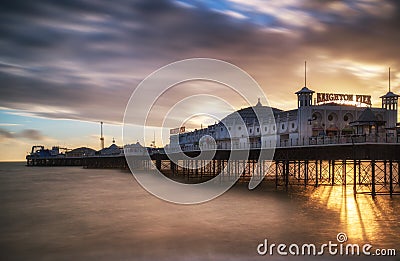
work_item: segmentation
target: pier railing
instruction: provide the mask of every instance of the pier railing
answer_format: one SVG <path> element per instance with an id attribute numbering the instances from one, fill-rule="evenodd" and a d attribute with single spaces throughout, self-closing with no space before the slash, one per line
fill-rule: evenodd
<path id="1" fill-rule="evenodd" d="M 368 143 L 399 143 L 400 141 L 399 136 L 391 135 L 388 134 L 384 135 L 369 134 L 369 135 L 364 134 L 362 135 L 352 135 L 330 136 L 317 136 L 305 138 L 300 140 L 298 139 L 288 139 L 280 141 L 278 147 L 303 146 L 321 145 L 340 144 Z"/>
<path id="2" fill-rule="evenodd" d="M 382 135 L 372 134 L 365 134 L 361 135 L 348 135 L 326 136 L 316 136 L 299 138 L 281 139 L 277 141 L 276 146 L 278 148 L 282 147 L 286 148 L 287 147 L 308 146 L 327 145 L 356 144 L 365 143 L 387 143 L 389 144 L 400 143 L 400 136 L 393 135 L 389 134 Z M 181 150 L 184 151 L 212 150 L 240 149 L 244 149 L 271 148 L 271 142 L 263 144 L 260 142 L 255 141 L 245 144 L 237 143 L 233 143 L 233 146 L 231 148 L 230 144 L 226 145 L 218 144 L 206 144 L 200 145 L 182 146 Z M 169 151 L 173 152 L 174 148 L 169 148 Z M 176 151 L 180 150 L 179 148 L 175 148 Z"/>

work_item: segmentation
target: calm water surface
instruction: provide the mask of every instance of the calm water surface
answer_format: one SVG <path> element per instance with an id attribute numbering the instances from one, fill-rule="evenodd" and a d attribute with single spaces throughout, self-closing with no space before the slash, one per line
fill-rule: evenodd
<path id="1" fill-rule="evenodd" d="M 207 203 L 191 206 L 183 206 L 165 202 L 154 197 L 141 188 L 130 173 L 114 170 L 89 170 L 76 167 L 44 168 L 25 167 L 23 163 L 0 163 L 0 250 L 1 260 L 221 260 L 284 260 L 288 257 L 275 256 L 258 256 L 256 246 L 267 238 L 270 243 L 308 243 L 321 244 L 336 240 L 337 233 L 346 232 L 350 243 L 372 244 L 374 248 L 397 248 L 397 257 L 386 257 L 378 260 L 399 260 L 400 250 L 400 197 L 379 196 L 374 201 L 370 196 L 360 195 L 355 199 L 350 188 L 338 186 L 286 192 L 276 191 L 266 184 L 251 192 L 243 185 L 238 185 L 220 197 Z M 332 260 L 347 259 L 350 257 L 339 257 L 323 256 L 312 259 Z M 290 257 L 297 260 L 309 260 L 310 257 Z M 364 258 L 369 261 L 377 258 Z"/>

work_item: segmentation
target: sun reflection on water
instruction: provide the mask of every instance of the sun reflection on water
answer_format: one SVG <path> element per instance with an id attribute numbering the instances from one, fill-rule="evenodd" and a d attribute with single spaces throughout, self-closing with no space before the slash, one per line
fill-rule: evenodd
<path id="1" fill-rule="evenodd" d="M 374 199 L 370 196 L 366 195 L 360 195 L 354 196 L 352 188 L 347 186 L 321 186 L 315 190 L 311 195 L 311 200 L 326 206 L 330 210 L 338 213 L 340 220 L 340 224 L 336 224 L 337 226 L 342 228 L 351 242 L 374 242 L 379 241 L 381 234 L 385 232 L 385 227 L 381 227 L 388 222 L 379 222 L 387 217 L 390 219 L 394 217 L 387 198 Z"/>

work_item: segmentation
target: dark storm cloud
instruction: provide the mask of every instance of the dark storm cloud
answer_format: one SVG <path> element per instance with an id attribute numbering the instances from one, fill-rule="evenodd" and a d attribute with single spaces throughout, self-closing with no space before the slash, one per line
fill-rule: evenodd
<path id="1" fill-rule="evenodd" d="M 70 100 L 70 105 L 77 106 L 86 99 L 88 95 L 87 91 L 90 87 L 85 86 L 81 84 L 78 86 L 66 83 L 52 83 L 46 82 L 46 79 L 38 79 L 33 75 L 24 76 L 18 75 L 14 75 L 0 72 L 0 82 L 2 83 L 2 87 L 0 90 L 0 96 L 3 97 L 3 101 L 5 104 L 12 103 L 23 103 L 27 101 L 31 102 L 33 104 L 45 104 L 55 106 L 66 100 Z M 46 100 L 46 104 L 42 102 Z M 8 98 L 12 97 L 12 99 Z"/>
<path id="2" fill-rule="evenodd" d="M 391 61 L 398 64 L 400 56 L 398 49 L 398 43 L 400 39 L 399 29 L 400 27 L 400 1 L 391 0 L 391 1 L 345 1 L 348 5 L 346 9 L 334 12 L 330 10 L 331 15 L 340 15 L 335 20 L 327 22 L 327 30 L 316 34 L 309 32 L 304 36 L 305 42 L 314 47 L 322 48 L 336 55 L 345 56 L 354 56 L 353 59 L 366 60 L 378 60 Z M 323 2 L 326 9 L 327 3 L 341 2 L 340 1 L 311 1 L 320 5 L 319 12 L 327 10 L 321 7 L 321 2 Z M 356 22 L 351 22 L 351 16 L 357 16 Z"/>
<path id="3" fill-rule="evenodd" d="M 216 13 L 200 10 L 190 10 L 180 8 L 167 1 L 143 1 L 121 1 L 116 4 L 108 2 L 97 1 L 91 4 L 85 3 L 80 7 L 79 2 L 68 3 L 61 1 L 54 1 L 49 3 L 32 1 L 26 4 L 32 6 L 31 10 L 27 7 L 4 10 L 7 14 L 3 18 L 1 32 L 6 40 L 1 42 L 8 48 L 8 52 L 3 51 L 3 56 L 19 55 L 22 48 L 27 58 L 50 58 L 53 62 L 65 58 L 78 58 L 85 59 L 89 62 L 107 59 L 129 57 L 133 58 L 154 59 L 154 56 L 168 57 L 175 60 L 176 55 L 184 56 L 197 47 L 211 49 L 240 44 L 247 46 L 253 41 L 252 28 L 243 24 L 232 26 L 231 21 Z"/>
<path id="4" fill-rule="evenodd" d="M 370 6 L 357 5 L 344 1 L 348 5 L 332 6 L 338 1 L 306 1 L 301 7 L 306 19 L 280 19 L 272 27 L 256 25 L 246 20 L 240 20 L 203 8 L 185 8 L 168 1 L 157 0 L 117 1 L 66 1 L 3 1 L 0 7 L 0 106 L 15 109 L 21 109 L 45 117 L 49 117 L 120 122 L 130 94 L 135 86 L 151 72 L 168 63 L 181 59 L 195 57 L 210 57 L 231 61 L 247 70 L 254 76 L 271 78 L 273 83 L 279 79 L 284 84 L 288 84 L 281 71 L 295 68 L 304 58 L 323 53 L 334 57 L 353 58 L 362 61 L 391 63 L 400 69 L 398 48 L 399 8 L 390 8 L 387 17 L 374 14 Z M 392 6 L 399 5 L 394 1 L 381 1 Z M 296 22 L 302 22 L 300 27 L 296 27 Z M 287 26 L 284 21 L 291 21 Z"/>
<path id="5" fill-rule="evenodd" d="M 120 87 L 116 94 L 113 89 L 118 87 L 118 83 L 109 88 L 102 88 L 94 84 L 91 85 L 78 77 L 70 76 L 64 76 L 69 79 L 62 82 L 56 82 L 46 81 L 46 78 L 38 79 L 33 76 L 22 76 L 0 73 L 0 81 L 3 87 L 0 90 L 1 103 L 3 107 L 22 109 L 27 112 L 43 117 L 74 119 L 82 120 L 105 119 L 109 121 L 121 121 L 125 105 L 130 94 L 128 88 Z"/>
<path id="6" fill-rule="evenodd" d="M 398 44 L 400 40 L 399 27 L 400 29 L 400 3 L 397 1 L 375 1 L 377 2 L 353 1 L 363 3 L 363 5 L 357 5 L 351 1 L 343 1 L 348 4 L 346 9 L 334 11 L 328 8 L 329 4 L 341 2 L 341 1 L 314 1 L 310 1 L 309 8 L 315 8 L 319 13 L 324 12 L 335 19 L 325 22 L 326 30 L 319 33 L 314 33 L 306 30 L 303 38 L 306 44 L 312 47 L 323 49 L 328 52 L 333 54 L 337 57 L 350 57 L 358 61 L 367 60 L 384 61 L 399 64 L 400 53 L 398 51 Z M 351 21 L 352 16 L 357 16 L 356 22 Z"/>
<path id="7" fill-rule="evenodd" d="M 180 8 L 166 1 L 129 1 L 112 4 L 107 1 L 86 2 L 66 1 L 39 2 L 32 1 L 23 3 L 13 2 L 2 6 L 3 15 L 0 21 L 0 32 L 3 37 L 0 41 L 1 51 L 0 77 L 2 84 L 0 91 L 0 104 L 4 107 L 28 110 L 30 105 L 58 106 L 68 108 L 74 111 L 78 110 L 80 114 L 65 115 L 61 112 L 56 114 L 38 111 L 34 112 L 41 116 L 78 118 L 83 119 L 105 119 L 111 121 L 121 121 L 124 108 L 130 93 L 135 85 L 149 73 L 164 64 L 183 58 L 196 56 L 196 50 L 216 51 L 233 49 L 247 51 L 249 43 L 257 40 L 252 34 L 252 28 L 245 24 L 231 25 L 229 20 L 215 13 L 199 10 L 189 10 Z M 122 79 L 127 74 L 132 76 L 128 79 Z M 251 44 L 253 48 L 260 45 Z"/>

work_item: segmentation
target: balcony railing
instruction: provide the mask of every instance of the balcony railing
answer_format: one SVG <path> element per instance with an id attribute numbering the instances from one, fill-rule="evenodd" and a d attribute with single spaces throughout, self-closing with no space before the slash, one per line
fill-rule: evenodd
<path id="1" fill-rule="evenodd" d="M 337 144 L 341 144 L 367 143 L 400 143 L 400 136 L 398 136 L 387 134 L 382 135 L 370 134 L 365 134 L 361 135 L 354 135 L 332 136 L 318 136 L 305 138 L 300 140 L 296 139 L 280 140 L 278 147 L 303 146 L 322 145 Z"/>
<path id="2" fill-rule="evenodd" d="M 276 147 L 312 146 L 325 145 L 329 145 L 365 143 L 400 143 L 400 135 L 384 134 L 377 135 L 375 134 L 371 134 L 367 135 L 366 134 L 362 135 L 354 135 L 332 136 L 325 136 L 305 137 L 301 139 L 296 138 L 288 139 L 282 139 L 276 143 Z M 239 143 L 235 143 L 231 146 L 226 144 L 214 144 L 194 145 L 182 147 L 183 151 L 210 150 L 219 150 L 242 149 L 271 148 L 270 143 L 266 144 L 261 144 L 261 142 L 253 142 L 245 144 Z"/>

